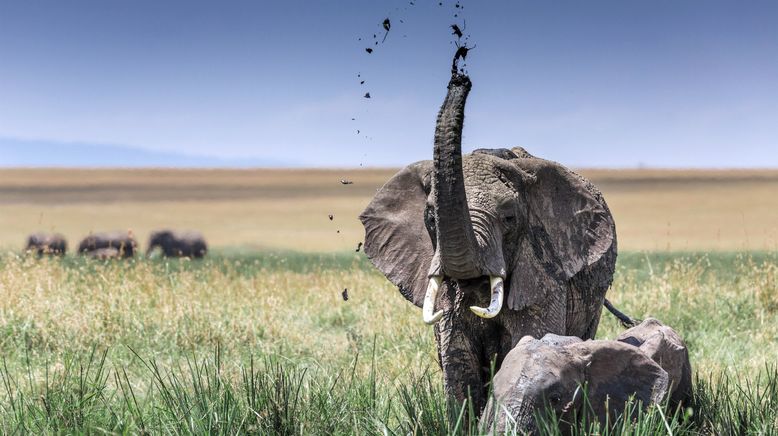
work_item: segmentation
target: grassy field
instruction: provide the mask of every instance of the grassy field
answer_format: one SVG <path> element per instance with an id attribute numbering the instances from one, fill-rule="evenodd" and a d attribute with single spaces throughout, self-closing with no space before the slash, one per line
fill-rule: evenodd
<path id="1" fill-rule="evenodd" d="M 363 235 L 356 216 L 392 170 L 155 171 L 0 170 L 0 387 L 0 429 L 1 433 L 348 434 L 416 434 L 475 433 L 468 411 L 445 403 L 431 329 L 422 323 L 420 310 L 408 304 L 354 247 Z M 696 378 L 696 407 L 670 417 L 653 408 L 634 423 L 626 422 L 614 434 L 777 434 L 778 430 L 778 256 L 775 245 L 778 226 L 778 171 L 634 171 L 583 171 L 601 187 L 616 217 L 621 252 L 610 298 L 620 309 L 641 319 L 652 315 L 677 329 L 688 343 Z M 103 262 L 72 257 L 39 260 L 19 255 L 25 234 L 37 230 L 60 230 L 74 242 L 92 230 L 131 229 L 144 241 L 150 229 L 168 226 L 201 229 L 216 248 L 205 262 L 150 260 Z M 604 314 L 598 338 L 613 338 L 623 329 L 609 314 Z M 581 429 L 580 433 L 612 434 L 603 430 Z M 354 185 L 340 185 L 341 177 L 354 181 Z M 348 287 L 348 302 L 340 295 Z"/>
<path id="2" fill-rule="evenodd" d="M 326 252 L 353 249 L 364 234 L 357 217 L 378 188 L 393 174 L 394 170 L 51 170 L 0 170 L 0 247 L 19 250 L 30 232 L 41 230 L 61 231 L 74 244 L 91 231 L 132 229 L 144 244 L 149 231 L 156 228 L 175 227 L 202 230 L 213 246 L 255 249 L 284 249 L 309 252 Z M 777 250 L 778 244 L 778 170 L 695 171 L 657 170 L 582 170 L 602 189 L 616 219 L 620 249 L 680 251 L 701 250 Z M 341 178 L 353 181 L 352 185 L 341 185 Z"/>
<path id="3" fill-rule="evenodd" d="M 420 311 L 405 301 L 359 253 L 326 254 L 266 254 L 214 257 L 204 262 L 166 261 L 99 262 L 72 258 L 43 260 L 5 255 L 0 262 L 0 349 L 1 355 L 0 424 L 3 432 L 111 432 L 230 433 L 242 431 L 266 434 L 438 434 L 456 429 L 458 408 L 447 409 L 442 393 L 432 331 L 420 321 Z M 697 378 L 699 408 L 668 423 L 676 433 L 769 433 L 778 420 L 778 371 L 775 360 L 778 337 L 778 269 L 775 254 L 633 254 L 622 254 L 610 298 L 625 311 L 639 317 L 653 316 L 675 327 L 686 338 Z M 604 315 L 599 338 L 614 338 L 622 329 L 612 316 Z M 644 434 L 656 427 L 664 432 L 664 422 L 655 413 L 638 422 Z M 349 301 L 342 301 L 342 288 L 349 288 Z"/>

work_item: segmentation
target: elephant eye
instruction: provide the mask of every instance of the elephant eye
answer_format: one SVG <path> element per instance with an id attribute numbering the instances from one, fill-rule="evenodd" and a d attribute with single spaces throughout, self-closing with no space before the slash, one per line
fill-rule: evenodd
<path id="1" fill-rule="evenodd" d="M 434 233 L 435 227 L 434 210 L 434 206 L 428 205 L 425 210 L 424 214 L 424 218 L 425 224 L 428 230 L 429 231 Z"/>
<path id="2" fill-rule="evenodd" d="M 513 225 L 516 221 L 516 216 L 514 215 L 508 215 L 503 217 L 504 221 L 507 225 Z"/>

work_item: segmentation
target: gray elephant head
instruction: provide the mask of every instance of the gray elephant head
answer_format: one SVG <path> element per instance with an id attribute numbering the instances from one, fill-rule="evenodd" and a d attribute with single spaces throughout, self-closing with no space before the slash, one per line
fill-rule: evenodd
<path id="1" fill-rule="evenodd" d="M 586 180 L 557 163 L 533 157 L 522 148 L 486 150 L 477 150 L 465 156 L 460 152 L 465 103 L 472 84 L 467 76 L 455 74 L 449 83 L 448 94 L 440 111 L 435 132 L 434 157 L 432 161 L 421 161 L 405 167 L 382 187 L 360 217 L 366 230 L 365 251 L 374 264 L 396 285 L 407 299 L 423 309 L 424 321 L 435 323 L 447 308 L 438 297 L 438 289 L 445 280 L 457 281 L 457 292 L 491 296 L 487 307 L 472 306 L 471 311 L 483 318 L 494 318 L 505 305 L 515 310 L 543 304 L 549 294 L 566 295 L 570 278 L 610 253 L 615 253 L 615 232 L 612 217 L 599 192 Z M 614 254 L 597 278 L 604 283 L 597 285 L 602 298 L 611 280 L 615 258 Z"/>
<path id="2" fill-rule="evenodd" d="M 483 430 L 502 432 L 509 430 L 537 432 L 535 414 L 545 406 L 553 410 L 563 427 L 593 413 L 600 422 L 614 422 L 615 417 L 624 412 L 626 402 L 631 398 L 645 406 L 660 403 L 668 393 L 669 379 L 667 372 L 638 348 L 623 342 L 615 341 L 582 341 L 578 338 L 547 335 L 542 339 L 524 338 L 508 355 L 493 380 L 493 396 L 482 414 L 481 425 Z"/>

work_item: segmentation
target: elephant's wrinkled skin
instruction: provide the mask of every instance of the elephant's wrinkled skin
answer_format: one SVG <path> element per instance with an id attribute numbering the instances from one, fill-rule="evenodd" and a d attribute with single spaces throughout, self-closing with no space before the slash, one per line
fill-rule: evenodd
<path id="1" fill-rule="evenodd" d="M 83 255 L 101 258 L 129 258 L 133 257 L 137 249 L 137 243 L 131 234 L 127 232 L 116 231 L 112 232 L 91 234 L 82 240 L 79 245 L 78 252 Z"/>
<path id="2" fill-rule="evenodd" d="M 564 429 L 587 413 L 594 413 L 602 424 L 607 417 L 613 423 L 615 416 L 624 412 L 625 401 L 632 396 L 644 406 L 661 403 L 669 396 L 669 404 L 674 407 L 689 400 L 691 392 L 691 369 L 685 345 L 676 332 L 653 319 L 649 319 L 626 331 L 616 341 L 585 340 L 572 336 L 546 335 L 540 340 L 529 337 L 523 339 L 508 355 L 493 380 L 494 395 L 487 405 L 481 419 L 481 431 L 502 433 L 507 430 L 536 431 L 534 414 L 544 407 L 552 407 Z"/>
<path id="3" fill-rule="evenodd" d="M 467 76 L 454 74 L 437 120 L 433 160 L 417 162 L 404 168 L 382 187 L 360 217 L 366 231 L 365 254 L 397 286 L 404 297 L 421 308 L 425 322 L 435 323 L 435 333 L 446 392 L 461 402 L 471 395 L 477 412 L 485 405 L 491 360 L 496 359 L 497 369 L 510 350 L 526 335 L 541 337 L 547 333 L 593 338 L 596 332 L 605 294 L 612 280 L 617 251 L 614 221 L 600 192 L 588 181 L 559 164 L 534 157 L 521 148 L 478 150 L 462 157 L 461 142 L 465 102 L 472 84 Z"/>
<path id="4" fill-rule="evenodd" d="M 146 254 L 150 255 L 156 248 L 160 248 L 164 257 L 178 257 L 201 258 L 205 256 L 207 252 L 207 245 L 202 234 L 193 231 L 181 232 L 177 232 L 169 230 L 154 231 L 150 236 L 149 243 Z"/>
<path id="5" fill-rule="evenodd" d="M 30 235 L 27 240 L 26 251 L 35 253 L 39 256 L 48 255 L 64 255 L 67 250 L 67 241 L 63 235 L 59 234 L 36 233 Z"/>

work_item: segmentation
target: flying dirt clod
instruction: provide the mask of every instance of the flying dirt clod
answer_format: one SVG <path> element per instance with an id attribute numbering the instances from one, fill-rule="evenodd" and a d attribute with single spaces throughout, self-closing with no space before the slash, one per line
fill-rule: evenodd
<path id="1" fill-rule="evenodd" d="M 391 23 L 388 17 L 383 21 L 382 25 L 385 30 L 386 31 L 382 41 L 382 43 L 384 43 L 389 32 L 391 27 Z"/>
<path id="2" fill-rule="evenodd" d="M 457 36 L 457 38 L 462 38 L 463 34 L 462 30 L 461 30 L 457 24 L 452 24 L 451 26 L 453 34 Z"/>
<path id="3" fill-rule="evenodd" d="M 456 76 L 459 69 L 458 64 L 459 60 L 465 61 L 469 51 L 476 47 L 468 47 L 466 43 L 462 45 L 457 44 L 457 50 L 455 53 L 452 63 L 452 67 L 451 72 L 452 72 L 452 76 Z"/>

